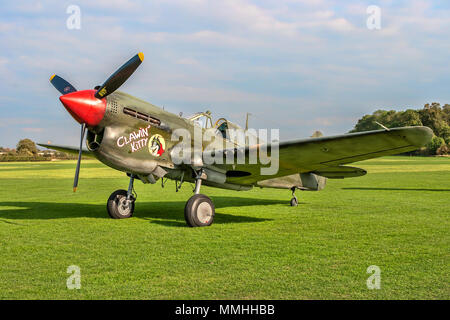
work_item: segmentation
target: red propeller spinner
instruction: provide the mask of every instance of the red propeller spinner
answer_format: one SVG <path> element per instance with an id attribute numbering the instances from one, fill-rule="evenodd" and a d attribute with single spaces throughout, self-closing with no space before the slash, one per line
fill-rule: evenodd
<path id="1" fill-rule="evenodd" d="M 92 127 L 96 126 L 100 123 L 104 116 L 106 108 L 106 98 L 99 99 L 95 97 L 96 90 L 84 90 L 80 91 L 73 92 L 60 96 L 60 100 L 64 106 L 74 119 L 81 124 L 84 123 L 88 126 Z"/>

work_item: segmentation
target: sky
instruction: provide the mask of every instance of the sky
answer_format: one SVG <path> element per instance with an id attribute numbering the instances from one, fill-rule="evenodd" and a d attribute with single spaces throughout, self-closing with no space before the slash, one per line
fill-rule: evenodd
<path id="1" fill-rule="evenodd" d="M 249 123 L 252 128 L 279 128 L 281 140 L 309 137 L 317 129 L 329 135 L 349 132 L 359 118 L 378 109 L 401 110 L 409 108 L 422 108 L 424 104 L 433 102 L 450 103 L 450 2 L 414 0 L 405 1 L 259 0 L 225 0 L 217 1 L 195 0 L 154 1 L 108 0 L 84 1 L 2 1 L 0 15 L 0 147 L 14 147 L 21 138 L 29 138 L 37 142 L 77 145 L 79 137 L 79 126 L 60 104 L 58 91 L 49 83 L 49 77 L 55 73 L 67 80 L 79 90 L 88 89 L 101 84 L 119 67 L 136 53 L 142 51 L 145 56 L 144 62 L 119 90 L 126 92 L 177 114 L 181 112 L 186 116 L 197 111 L 211 110 L 215 118 L 224 117 L 241 125 L 245 123 L 245 112 L 251 113 Z M 67 24 L 70 14 L 67 10 L 72 4 L 80 7 L 80 29 L 68 29 Z M 368 28 L 367 20 L 374 22 L 370 5 L 379 7 L 380 28 Z"/>

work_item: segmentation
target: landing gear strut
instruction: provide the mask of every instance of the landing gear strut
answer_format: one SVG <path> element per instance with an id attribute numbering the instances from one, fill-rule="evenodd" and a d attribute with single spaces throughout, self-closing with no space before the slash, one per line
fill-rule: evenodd
<path id="1" fill-rule="evenodd" d="M 132 216 L 134 211 L 135 205 L 135 197 L 133 196 L 133 192 L 134 176 L 130 174 L 130 180 L 129 184 L 128 191 L 124 190 L 118 190 L 112 193 L 109 198 L 107 204 L 107 211 L 111 218 L 115 219 L 119 219 L 128 218 Z"/>
<path id="2" fill-rule="evenodd" d="M 191 227 L 197 227 L 208 226 L 212 224 L 214 219 L 215 212 L 215 208 L 213 203 L 210 198 L 205 195 L 200 194 L 200 189 L 202 181 L 203 170 L 195 171 L 196 178 L 195 176 L 196 182 L 194 192 L 195 193 L 186 203 L 184 212 L 185 216 L 186 223 Z"/>
<path id="3" fill-rule="evenodd" d="M 296 187 L 292 187 L 291 189 L 293 198 L 290 201 L 290 205 L 294 207 L 294 206 L 298 206 L 298 200 L 296 196 L 295 195 Z"/>

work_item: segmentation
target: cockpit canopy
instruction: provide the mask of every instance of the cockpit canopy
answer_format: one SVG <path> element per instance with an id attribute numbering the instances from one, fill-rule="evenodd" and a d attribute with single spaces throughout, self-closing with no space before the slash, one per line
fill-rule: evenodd
<path id="1" fill-rule="evenodd" d="M 216 128 L 223 138 L 228 139 L 226 129 L 243 129 L 239 126 L 231 122 L 224 118 L 220 118 L 213 124 L 212 116 L 210 110 L 203 112 L 198 112 L 191 116 L 186 118 L 194 123 L 194 124 L 199 126 L 205 129 L 212 128 Z"/>
<path id="2" fill-rule="evenodd" d="M 213 127 L 212 122 L 211 112 L 210 111 L 207 111 L 203 112 L 198 112 L 186 118 L 189 120 L 193 122 L 194 124 L 206 129 L 209 128 Z"/>

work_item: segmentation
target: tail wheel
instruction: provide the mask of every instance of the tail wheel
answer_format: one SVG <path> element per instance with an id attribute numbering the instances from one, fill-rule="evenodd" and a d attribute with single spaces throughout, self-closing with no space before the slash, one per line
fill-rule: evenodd
<path id="1" fill-rule="evenodd" d="M 205 195 L 201 194 L 196 194 L 187 201 L 185 208 L 185 219 L 188 226 L 193 227 L 198 227 L 209 226 L 213 223 L 215 212 L 215 208 L 213 203 L 210 198 Z"/>
<path id="2" fill-rule="evenodd" d="M 294 207 L 298 206 L 298 199 L 295 197 L 290 200 L 290 205 Z"/>
<path id="3" fill-rule="evenodd" d="M 111 194 L 107 202 L 107 211 L 111 218 L 116 219 L 122 219 L 131 217 L 133 214 L 135 206 L 135 198 L 133 197 L 129 200 L 127 200 L 127 191 L 123 190 L 117 190 Z"/>
<path id="4" fill-rule="evenodd" d="M 298 206 L 298 200 L 296 196 L 295 197 L 295 192 L 297 188 L 295 186 L 291 188 L 293 198 L 290 200 L 290 204 L 293 208 L 294 207 Z"/>

